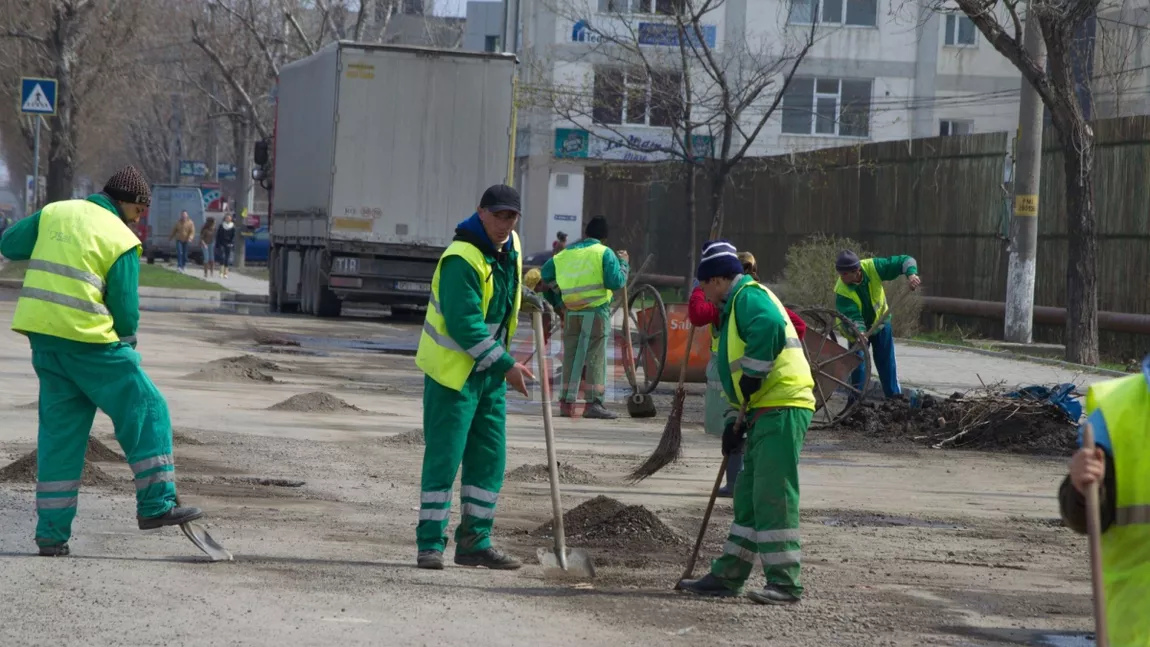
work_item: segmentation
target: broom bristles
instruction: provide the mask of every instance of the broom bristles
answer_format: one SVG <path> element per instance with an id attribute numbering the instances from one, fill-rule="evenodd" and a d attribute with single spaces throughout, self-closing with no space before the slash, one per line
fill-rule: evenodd
<path id="1" fill-rule="evenodd" d="M 628 480 L 633 484 L 651 476 L 663 468 L 678 460 L 681 456 L 682 424 L 681 426 L 685 397 L 685 388 L 680 384 L 675 393 L 672 408 L 658 445 L 651 455 L 628 475 Z"/>

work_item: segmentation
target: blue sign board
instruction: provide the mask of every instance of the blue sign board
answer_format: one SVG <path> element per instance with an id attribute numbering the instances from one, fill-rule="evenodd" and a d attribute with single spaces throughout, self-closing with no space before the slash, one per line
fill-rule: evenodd
<path id="1" fill-rule="evenodd" d="M 179 175 L 185 177 L 206 177 L 208 174 L 208 168 L 206 162 L 195 160 L 179 160 Z"/>
<path id="2" fill-rule="evenodd" d="M 20 110 L 22 114 L 32 114 L 44 116 L 56 115 L 57 87 L 57 81 L 52 79 L 21 77 Z"/>
<path id="3" fill-rule="evenodd" d="M 588 131 L 580 129 L 557 128 L 555 132 L 555 146 L 554 153 L 556 158 L 587 158 L 589 151 L 589 141 L 590 135 Z"/>
<path id="4" fill-rule="evenodd" d="M 236 178 L 236 168 L 234 164 L 219 163 L 217 166 L 217 178 L 221 180 Z"/>
<path id="5" fill-rule="evenodd" d="M 639 45 L 678 47 L 680 43 L 679 39 L 680 29 L 677 24 L 669 23 L 655 23 L 639 22 L 637 32 L 637 40 Z M 701 25 L 700 28 L 706 48 L 715 49 L 717 38 L 717 28 L 713 25 Z M 682 30 L 687 36 L 688 43 L 699 44 L 699 39 L 693 26 Z"/>

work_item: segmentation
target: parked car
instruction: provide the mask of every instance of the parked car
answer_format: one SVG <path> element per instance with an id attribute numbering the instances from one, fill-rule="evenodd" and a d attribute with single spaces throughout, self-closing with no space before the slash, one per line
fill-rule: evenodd
<path id="1" fill-rule="evenodd" d="M 549 251 L 538 252 L 525 257 L 523 263 L 525 266 L 536 267 L 541 267 L 554 255 L 553 251 L 547 250 Z"/>
<path id="2" fill-rule="evenodd" d="M 256 228 L 252 235 L 245 238 L 245 262 L 249 262 L 266 263 L 268 259 L 269 247 L 269 235 L 267 225 Z"/>

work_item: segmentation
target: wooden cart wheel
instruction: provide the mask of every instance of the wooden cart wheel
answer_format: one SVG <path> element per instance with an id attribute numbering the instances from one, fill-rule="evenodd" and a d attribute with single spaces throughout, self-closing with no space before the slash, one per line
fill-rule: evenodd
<path id="1" fill-rule="evenodd" d="M 854 322 L 835 310 L 824 308 L 792 308 L 807 324 L 804 342 L 804 347 L 815 383 L 814 392 L 817 407 L 811 422 L 811 428 L 824 428 L 832 426 L 848 418 L 863 400 L 870 384 L 872 360 L 869 344 L 862 342 L 862 333 Z M 866 366 L 861 389 L 851 383 L 850 376 L 860 364 Z"/>
<path id="2" fill-rule="evenodd" d="M 626 314 L 630 319 L 632 355 L 634 362 L 638 392 L 649 395 L 655 389 L 661 378 L 666 361 L 668 333 L 668 317 L 664 303 L 657 289 L 648 284 L 635 285 L 629 295 Z"/>

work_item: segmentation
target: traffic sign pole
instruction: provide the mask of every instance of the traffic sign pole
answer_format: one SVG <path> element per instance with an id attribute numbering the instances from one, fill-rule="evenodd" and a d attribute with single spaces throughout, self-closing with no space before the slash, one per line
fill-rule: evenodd
<path id="1" fill-rule="evenodd" d="M 32 198 L 31 203 L 33 209 L 39 209 L 41 198 L 39 190 L 40 184 L 40 134 L 42 127 L 43 116 L 52 116 L 56 114 L 58 85 L 56 79 L 51 79 L 32 77 L 22 77 L 20 87 L 20 113 L 35 116 L 34 148 L 33 155 L 34 161 Z"/>
<path id="2" fill-rule="evenodd" d="M 40 207 L 39 182 L 40 164 L 40 133 L 42 125 L 42 118 L 38 114 L 35 118 L 34 150 L 33 193 L 32 206 L 34 210 L 38 210 Z"/>

